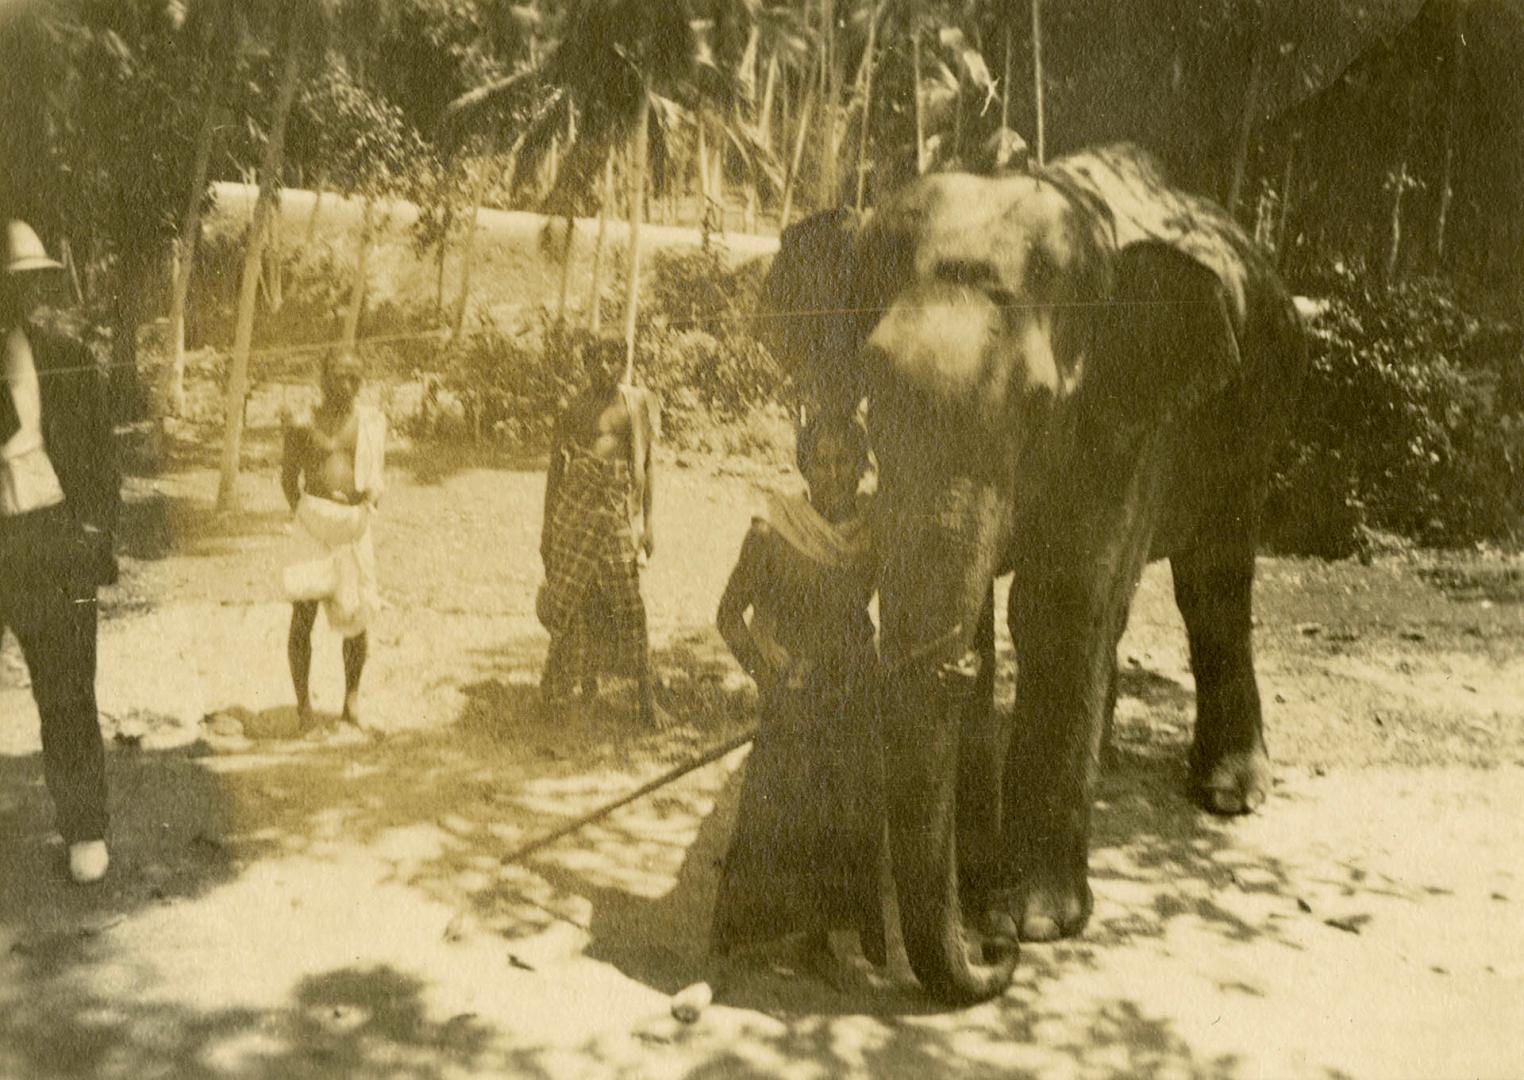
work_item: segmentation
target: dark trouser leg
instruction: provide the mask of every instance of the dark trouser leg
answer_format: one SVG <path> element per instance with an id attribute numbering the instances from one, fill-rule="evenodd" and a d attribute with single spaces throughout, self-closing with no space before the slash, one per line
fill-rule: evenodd
<path id="1" fill-rule="evenodd" d="M 345 680 L 345 696 L 343 710 L 343 720 L 352 723 L 359 723 L 358 704 L 358 689 L 368 653 L 368 633 L 363 632 L 344 639 L 342 646 Z"/>
<path id="2" fill-rule="evenodd" d="M 304 724 L 311 716 L 310 695 L 311 640 L 318 609 L 317 602 L 300 601 L 293 604 L 292 615 L 288 637 L 288 661 L 299 714 Z"/>
<path id="3" fill-rule="evenodd" d="M 45 779 L 55 807 L 58 828 L 67 843 L 105 838 L 107 824 L 107 793 L 103 749 L 95 694 L 97 610 L 95 588 L 88 581 L 89 568 L 81 563 L 84 553 L 75 538 L 73 522 L 61 511 L 46 511 L 45 528 L 29 522 L 23 536 L 0 537 L 0 621 L 11 627 L 24 653 L 40 718 Z"/>
<path id="4" fill-rule="evenodd" d="M 1171 557 L 1176 600 L 1187 627 L 1191 661 L 1197 692 L 1197 716 L 1190 763 L 1192 788 L 1208 809 L 1225 814 L 1250 812 L 1264 801 L 1270 786 L 1270 768 L 1264 744 L 1260 699 L 1253 665 L 1251 620 L 1254 555 L 1252 545 L 1245 539 L 1240 542 L 1200 547 Z"/>

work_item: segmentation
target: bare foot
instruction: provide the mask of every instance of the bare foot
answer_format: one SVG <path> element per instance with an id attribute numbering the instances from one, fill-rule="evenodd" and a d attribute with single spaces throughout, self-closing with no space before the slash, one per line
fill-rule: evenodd
<path id="1" fill-rule="evenodd" d="M 314 715 L 309 702 L 299 702 L 297 706 L 298 730 L 303 732 L 311 730 L 314 725 Z"/>
<path id="2" fill-rule="evenodd" d="M 348 724 L 358 728 L 364 728 L 363 715 L 359 707 L 358 696 L 358 690 L 346 694 L 340 719 L 342 723 Z"/>

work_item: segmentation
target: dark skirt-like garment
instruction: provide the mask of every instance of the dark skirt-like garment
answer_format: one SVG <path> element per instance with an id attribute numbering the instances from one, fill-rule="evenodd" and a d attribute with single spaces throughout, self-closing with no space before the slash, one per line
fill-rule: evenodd
<path id="1" fill-rule="evenodd" d="M 718 955 L 800 931 L 861 930 L 867 951 L 880 951 L 883 931 L 879 879 L 885 844 L 881 756 L 874 709 L 871 653 L 851 661 L 823 666 L 801 688 L 774 688 L 762 696 L 760 729 L 747 762 L 732 836 L 721 873 L 710 946 Z"/>

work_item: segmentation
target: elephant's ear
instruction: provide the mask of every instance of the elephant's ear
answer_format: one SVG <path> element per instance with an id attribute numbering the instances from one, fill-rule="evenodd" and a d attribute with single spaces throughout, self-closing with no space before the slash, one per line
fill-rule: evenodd
<path id="1" fill-rule="evenodd" d="M 858 282 L 859 250 L 865 216 L 847 208 L 818 212 L 786 228 L 759 297 L 755 325 L 758 336 L 790 375 L 827 397 L 848 396 L 859 393 L 861 375 L 858 353 L 870 327 L 864 328 Z"/>
<path id="2" fill-rule="evenodd" d="M 1231 298 L 1218 274 L 1179 248 L 1159 240 L 1146 240 L 1127 245 L 1119 255 L 1113 301 L 1101 310 L 1089 370 L 1082 378 L 1093 419 L 1123 442 L 1187 411 L 1234 378 L 1242 366 Z"/>

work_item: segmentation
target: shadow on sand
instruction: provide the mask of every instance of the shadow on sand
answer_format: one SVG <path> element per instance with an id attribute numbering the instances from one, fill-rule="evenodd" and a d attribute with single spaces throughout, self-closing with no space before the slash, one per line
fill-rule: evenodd
<path id="1" fill-rule="evenodd" d="M 77 975 L 120 962 L 111 928 L 153 907 L 194 900 L 266 860 L 325 857 L 320 834 L 366 849 L 401 831 L 429 836 L 428 854 L 396 869 L 397 883 L 465 913 L 505 943 L 527 941 L 562 923 L 586 933 L 584 953 L 665 994 L 715 972 L 705 953 L 718 867 L 728 839 L 740 782 L 739 751 L 495 874 L 482 874 L 513 848 L 635 788 L 641 781 L 751 726 L 754 694 L 722 680 L 719 647 L 697 632 L 663 656 L 677 732 L 640 730 L 616 693 L 602 706 L 548 718 L 533 678 L 537 650 L 515 639 L 482 659 L 482 678 L 466 688 L 460 720 L 449 729 L 335 745 L 312 739 L 272 739 L 249 752 L 213 754 L 204 741 L 174 750 L 112 750 L 115 863 L 108 885 L 95 892 L 64 883 L 60 848 L 47 844 L 49 811 L 36 755 L 0 759 L 0 940 L 0 1075 L 102 1077 L 164 1075 L 251 1077 L 382 1075 L 425 1078 L 475 1071 L 486 1075 L 551 1076 L 567 1064 L 566 1053 L 496 1027 L 488 1016 L 431 1014 L 416 976 L 386 966 L 306 973 L 277 1011 L 205 1010 L 161 1003 L 130 988 L 107 994 Z M 1233 842 L 1224 825 L 1197 812 L 1182 796 L 1181 746 L 1139 724 L 1123 730 L 1116 762 L 1100 786 L 1095 825 L 1096 874 L 1146 886 L 1151 906 L 1097 919 L 1082 942 L 1026 949 L 1017 988 L 999 1002 L 960 1016 L 955 1030 L 929 1023 L 938 1011 L 900 969 L 845 991 L 788 970 L 787 948 L 722 984 L 722 1003 L 764 1013 L 773 1026 L 746 1036 L 750 1049 L 721 1048 L 689 1074 L 700 1078 L 771 1074 L 758 1061 L 812 1062 L 826 1074 L 922 1075 L 957 1068 L 961 1075 L 1021 1075 L 1019 1066 L 983 1067 L 967 1047 L 1032 1043 L 1052 1020 L 1080 1033 L 1071 1044 L 1043 1046 L 1086 1075 L 1233 1075 L 1234 1059 L 1202 1059 L 1142 1001 L 1091 999 L 1083 1016 L 1059 1015 L 1042 991 L 1070 968 L 1097 966 L 1097 951 L 1165 934 L 1173 920 L 1187 915 L 1230 942 L 1272 933 L 1182 889 L 1180 882 L 1227 880 L 1217 856 Z M 590 1074 L 639 1075 L 587 1045 L 572 1056 Z M 1124 681 L 1123 694 L 1175 696 L 1170 680 L 1146 671 Z M 878 1017 L 874 1045 L 846 1047 L 839 1026 Z M 242 717 L 251 734 L 281 734 L 286 718 L 277 710 Z M 1259 888 L 1291 897 L 1286 876 L 1272 865 Z"/>

